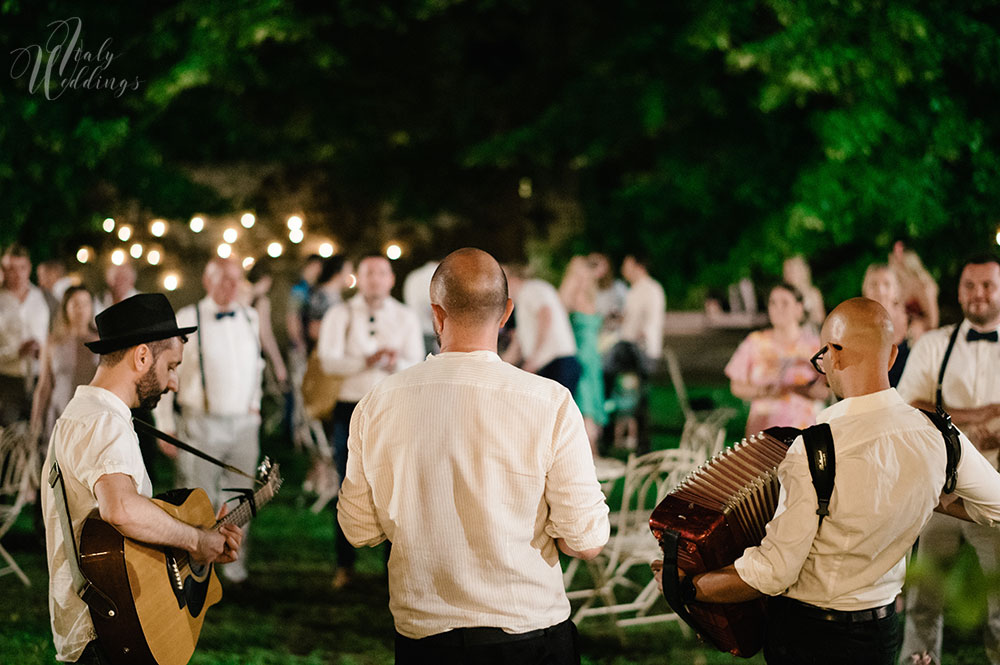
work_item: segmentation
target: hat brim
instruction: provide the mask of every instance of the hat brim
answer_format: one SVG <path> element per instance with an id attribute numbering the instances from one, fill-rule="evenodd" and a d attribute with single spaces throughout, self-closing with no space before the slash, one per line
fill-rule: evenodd
<path id="1" fill-rule="evenodd" d="M 196 331 L 198 326 L 139 332 L 121 336 L 101 339 L 91 342 L 86 342 L 85 346 L 95 354 L 102 355 L 141 344 L 147 343 L 178 336 L 187 335 Z"/>

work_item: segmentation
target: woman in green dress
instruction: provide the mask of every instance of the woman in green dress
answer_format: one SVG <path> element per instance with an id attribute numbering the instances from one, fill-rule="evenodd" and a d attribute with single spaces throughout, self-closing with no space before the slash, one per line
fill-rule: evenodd
<path id="1" fill-rule="evenodd" d="M 598 349 L 598 338 L 602 325 L 602 317 L 596 310 L 597 282 L 595 264 L 585 256 L 575 256 L 571 260 L 560 286 L 560 296 L 568 312 L 577 346 L 577 358 L 581 366 L 581 375 L 575 396 L 576 401 L 583 415 L 593 454 L 597 456 L 597 444 L 602 428 L 607 421 L 603 383 L 602 362 Z"/>

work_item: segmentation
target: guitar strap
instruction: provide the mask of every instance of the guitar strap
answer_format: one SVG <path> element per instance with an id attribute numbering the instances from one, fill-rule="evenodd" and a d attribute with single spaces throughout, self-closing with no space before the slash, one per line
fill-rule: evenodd
<path id="1" fill-rule="evenodd" d="M 141 432 L 158 438 L 224 469 L 247 478 L 258 484 L 264 484 L 261 480 L 231 465 L 221 461 L 178 439 L 157 429 L 150 424 L 137 418 L 133 418 L 133 423 L 137 432 Z"/>
<path id="2" fill-rule="evenodd" d="M 69 564 L 74 591 L 92 610 L 106 617 L 111 618 L 118 616 L 117 608 L 114 602 L 96 587 L 90 583 L 79 567 L 79 556 L 76 542 L 73 532 L 63 477 L 57 460 L 54 455 L 48 478 L 48 482 L 54 493 L 56 510 L 58 514 L 62 531 L 65 556 Z"/>

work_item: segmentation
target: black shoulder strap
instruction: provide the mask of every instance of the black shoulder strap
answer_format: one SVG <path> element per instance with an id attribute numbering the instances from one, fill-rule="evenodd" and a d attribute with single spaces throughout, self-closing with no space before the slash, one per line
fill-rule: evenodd
<path id="1" fill-rule="evenodd" d="M 935 406 L 938 411 L 944 413 L 943 407 L 942 388 L 945 371 L 951 355 L 952 351 L 957 339 L 961 323 L 955 325 L 955 327 L 950 337 L 945 353 L 943 357 L 938 376 L 935 395 Z"/>
<path id="2" fill-rule="evenodd" d="M 957 480 L 957 467 L 961 458 L 961 445 L 959 433 L 953 424 L 950 415 L 939 407 L 937 412 L 921 410 L 942 434 L 945 444 L 947 456 L 946 476 L 943 493 L 948 494 L 954 491 Z"/>
<path id="3" fill-rule="evenodd" d="M 830 513 L 828 509 L 834 486 L 835 474 L 835 454 L 831 430 L 829 424 L 821 423 L 808 428 L 802 431 L 811 476 L 817 494 L 818 504 L 817 514 L 821 525 L 824 517 Z"/>

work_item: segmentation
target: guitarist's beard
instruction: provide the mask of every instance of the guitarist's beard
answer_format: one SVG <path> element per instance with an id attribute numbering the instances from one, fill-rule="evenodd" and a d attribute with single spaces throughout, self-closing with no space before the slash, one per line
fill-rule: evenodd
<path id="1" fill-rule="evenodd" d="M 167 391 L 158 382 L 154 365 L 137 381 L 136 386 L 137 395 L 139 402 L 139 408 L 146 409 L 153 409 L 158 403 L 161 396 Z"/>

